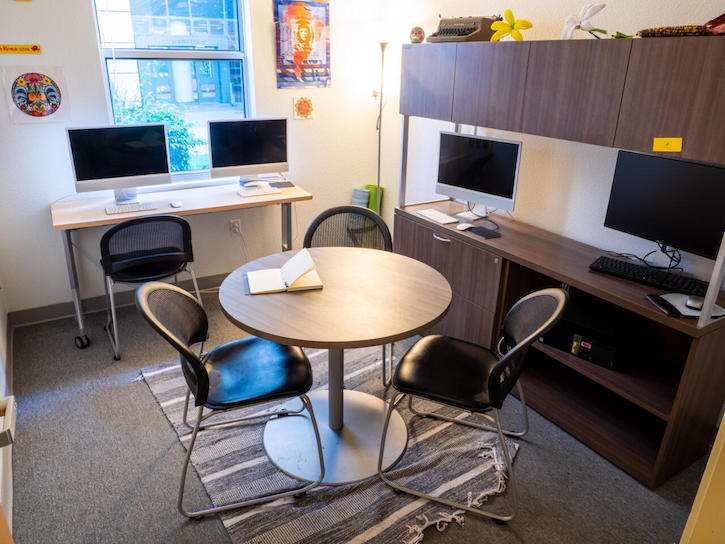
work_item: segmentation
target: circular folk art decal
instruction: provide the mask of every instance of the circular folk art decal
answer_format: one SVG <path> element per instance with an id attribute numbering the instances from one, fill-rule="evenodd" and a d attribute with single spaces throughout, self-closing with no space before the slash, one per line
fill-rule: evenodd
<path id="1" fill-rule="evenodd" d="M 23 112 L 29 115 L 39 117 L 49 116 L 54 113 L 59 109 L 61 102 L 61 92 L 59 87 L 52 79 L 45 74 L 30 72 L 18 76 L 13 83 L 11 91 L 13 101 L 18 108 Z"/>
<path id="2" fill-rule="evenodd" d="M 311 117 L 313 111 L 313 107 L 312 102 L 309 98 L 304 97 L 297 99 L 294 105 L 295 113 L 297 117 L 303 119 L 307 119 Z"/>

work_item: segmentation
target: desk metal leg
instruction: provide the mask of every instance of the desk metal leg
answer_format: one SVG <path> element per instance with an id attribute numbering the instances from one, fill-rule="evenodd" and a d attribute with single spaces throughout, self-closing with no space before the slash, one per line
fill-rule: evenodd
<path id="1" fill-rule="evenodd" d="M 343 379 L 344 351 L 341 349 L 328 349 L 329 394 L 328 423 L 331 430 L 338 433 L 342 430 L 343 424 L 343 398 L 344 388 Z"/>
<path id="2" fill-rule="evenodd" d="M 282 251 L 287 251 L 292 249 L 292 232 L 291 203 L 281 203 L 281 218 L 282 240 Z"/>
<path id="3" fill-rule="evenodd" d="M 70 286 L 74 304 L 79 331 L 79 335 L 74 338 L 76 346 L 80 349 L 86 348 L 91 343 L 88 337 L 85 333 L 83 318 L 82 305 L 79 290 L 79 284 L 77 272 L 72 241 L 72 230 L 65 230 L 63 239 Z"/>

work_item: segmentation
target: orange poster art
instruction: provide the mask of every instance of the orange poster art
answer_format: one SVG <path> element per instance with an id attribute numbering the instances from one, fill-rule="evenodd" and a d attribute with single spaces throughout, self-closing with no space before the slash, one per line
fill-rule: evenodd
<path id="1" fill-rule="evenodd" d="M 329 1 L 275 0 L 275 11 L 277 58 L 277 88 L 294 87 L 328 87 L 330 79 L 329 21 Z"/>

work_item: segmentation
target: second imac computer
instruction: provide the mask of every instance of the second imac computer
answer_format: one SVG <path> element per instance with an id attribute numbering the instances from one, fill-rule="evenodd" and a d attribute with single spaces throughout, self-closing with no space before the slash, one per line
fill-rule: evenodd
<path id="1" fill-rule="evenodd" d="M 283 119 L 248 119 L 225 121 L 209 121 L 209 142 L 211 161 L 211 174 L 213 178 L 232 176 L 240 176 L 252 178 L 259 174 L 284 172 L 288 171 L 287 138 L 287 121 Z"/>
<path id="2" fill-rule="evenodd" d="M 167 144 L 166 127 L 162 124 L 145 124 L 143 125 L 125 125 L 88 128 L 68 128 L 66 131 L 71 154 L 76 191 L 81 192 L 114 189 L 117 205 L 136 202 L 136 188 L 140 186 L 171 183 Z"/>
<path id="3" fill-rule="evenodd" d="M 474 212 L 477 217 L 485 217 L 487 206 L 512 211 L 514 207 L 521 148 L 521 142 L 511 141 L 450 132 L 441 132 L 438 176 L 435 191 L 441 194 L 469 202 L 483 205 L 483 209 L 475 208 Z"/>

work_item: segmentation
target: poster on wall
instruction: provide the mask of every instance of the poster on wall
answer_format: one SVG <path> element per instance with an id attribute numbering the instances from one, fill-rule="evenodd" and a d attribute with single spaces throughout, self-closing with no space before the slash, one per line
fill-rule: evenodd
<path id="1" fill-rule="evenodd" d="M 2 84 L 2 92 L 7 98 L 10 121 L 15 124 L 51 121 L 67 121 L 70 117 L 70 108 L 66 91 L 67 87 L 61 68 L 56 66 L 35 67 L 21 66 L 6 66 L 0 73 L 0 80 Z"/>
<path id="2" fill-rule="evenodd" d="M 274 8 L 276 35 L 277 69 L 277 88 L 329 87 L 330 82 L 329 5 L 328 0 L 274 0 Z"/>

